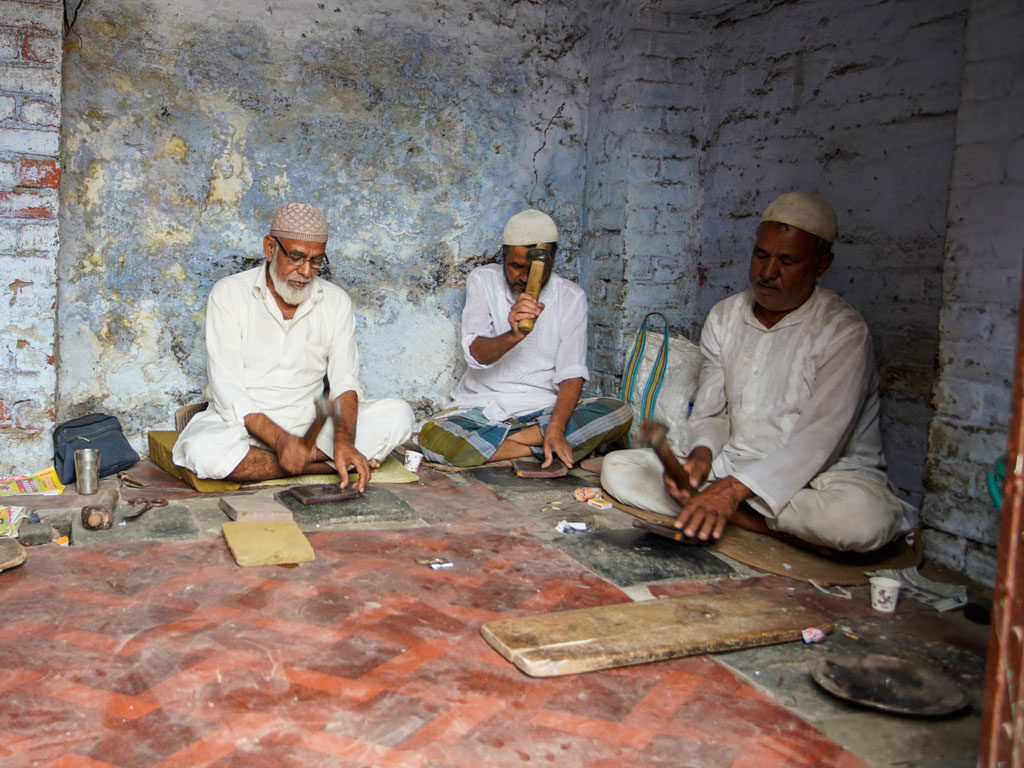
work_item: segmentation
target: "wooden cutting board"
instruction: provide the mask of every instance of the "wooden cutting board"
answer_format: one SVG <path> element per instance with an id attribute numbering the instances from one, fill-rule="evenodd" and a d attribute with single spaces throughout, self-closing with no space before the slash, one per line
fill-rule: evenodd
<path id="1" fill-rule="evenodd" d="M 801 630 L 814 626 L 828 633 L 835 625 L 827 616 L 803 607 L 785 596 L 752 586 L 728 591 L 549 613 L 491 622 L 480 628 L 483 636 L 491 646 L 523 672 L 534 677 L 559 676 L 687 656 L 773 644 L 801 639 Z"/>

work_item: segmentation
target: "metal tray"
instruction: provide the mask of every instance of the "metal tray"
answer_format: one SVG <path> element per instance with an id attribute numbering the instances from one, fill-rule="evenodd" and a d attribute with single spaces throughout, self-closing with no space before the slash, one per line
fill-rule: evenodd
<path id="1" fill-rule="evenodd" d="M 823 658 L 811 672 L 816 683 L 835 696 L 870 707 L 893 713 L 923 716 L 940 716 L 955 712 L 968 704 L 967 696 L 954 681 L 942 674 L 916 663 L 895 657 L 873 654 L 845 654 Z"/>

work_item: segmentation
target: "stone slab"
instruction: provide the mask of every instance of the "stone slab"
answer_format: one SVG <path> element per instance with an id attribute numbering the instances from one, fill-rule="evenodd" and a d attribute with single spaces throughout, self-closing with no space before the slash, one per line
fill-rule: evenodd
<path id="1" fill-rule="evenodd" d="M 655 534 L 632 528 L 618 530 L 598 531 L 582 534 L 566 534 L 552 539 L 552 544 L 591 570 L 620 587 L 670 580 L 689 581 L 705 578 L 721 578 L 736 575 L 736 571 L 706 548 L 678 543 Z"/>
<path id="2" fill-rule="evenodd" d="M 245 521 L 250 520 L 293 520 L 293 512 L 270 496 L 246 495 L 222 497 L 219 502 L 219 506 L 231 520 Z"/>
<path id="3" fill-rule="evenodd" d="M 379 486 L 368 485 L 360 497 L 338 502 L 328 502 L 306 505 L 284 490 L 275 495 L 276 500 L 291 512 L 296 523 L 304 530 L 315 528 L 326 528 L 401 522 L 417 523 L 422 522 L 409 504 L 387 489 Z"/>

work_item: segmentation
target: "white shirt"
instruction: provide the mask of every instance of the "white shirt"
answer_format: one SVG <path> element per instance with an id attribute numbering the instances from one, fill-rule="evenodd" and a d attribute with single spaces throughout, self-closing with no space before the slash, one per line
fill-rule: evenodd
<path id="1" fill-rule="evenodd" d="M 588 313 L 586 295 L 578 285 L 552 273 L 538 300 L 545 305 L 531 332 L 518 344 L 493 363 L 485 366 L 470 354 L 470 346 L 477 337 L 495 337 L 511 330 L 508 315 L 517 298 L 507 284 L 502 264 L 490 264 L 475 269 L 467 278 L 466 301 L 462 316 L 462 348 L 468 367 L 452 394 L 455 408 L 482 408 L 487 418 L 498 422 L 555 405 L 558 383 L 571 378 L 590 379 L 586 363 Z"/>
<path id="2" fill-rule="evenodd" d="M 285 320 L 266 282 L 266 263 L 259 267 L 218 280 L 209 295 L 206 318 L 206 336 L 209 382 L 205 393 L 212 406 L 227 423 L 241 423 L 249 413 L 263 413 L 288 431 L 309 422 L 313 418 L 315 398 L 322 392 L 325 372 L 329 379 L 331 398 L 353 389 L 361 402 L 364 398 L 357 378 L 358 355 L 354 339 L 354 320 L 351 301 L 345 291 L 330 282 L 315 277 L 311 296 L 298 306 L 292 319 Z"/>
<path id="3" fill-rule="evenodd" d="M 686 433 L 686 451 L 706 445 L 714 456 L 712 469 L 716 477 L 734 476 L 755 493 L 754 506 L 766 516 L 775 516 L 796 492 L 822 471 L 848 470 L 866 475 L 885 485 L 887 481 L 879 427 L 878 383 L 869 329 L 858 313 L 834 292 L 818 286 L 808 300 L 768 330 L 753 314 L 754 299 L 750 290 L 718 302 L 712 309 L 702 331 L 701 348 L 704 355 L 695 402 Z"/>

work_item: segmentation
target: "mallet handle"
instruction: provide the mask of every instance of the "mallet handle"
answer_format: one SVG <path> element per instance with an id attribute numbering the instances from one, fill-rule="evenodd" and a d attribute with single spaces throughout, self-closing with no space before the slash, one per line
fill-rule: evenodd
<path id="1" fill-rule="evenodd" d="M 530 261 L 530 268 L 526 287 L 524 292 L 528 294 L 534 299 L 538 299 L 542 283 L 545 264 L 543 260 L 538 259 Z M 518 321 L 519 330 L 523 332 L 528 332 L 533 330 L 535 322 L 535 318 L 524 318 Z"/>

